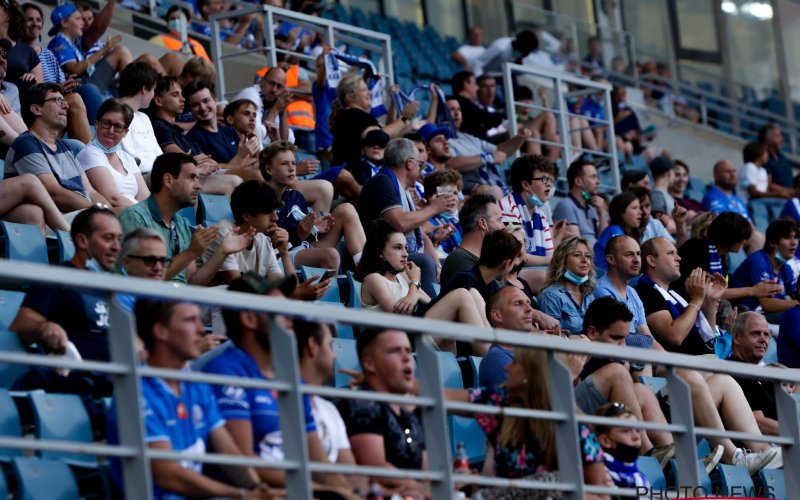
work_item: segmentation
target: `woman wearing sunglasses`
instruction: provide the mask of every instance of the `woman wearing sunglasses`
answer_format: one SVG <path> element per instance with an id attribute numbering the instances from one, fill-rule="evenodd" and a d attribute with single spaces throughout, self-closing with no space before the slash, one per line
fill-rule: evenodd
<path id="1" fill-rule="evenodd" d="M 76 156 L 92 186 L 108 200 L 114 208 L 125 208 L 147 198 L 150 194 L 135 159 L 129 154 L 121 149 L 121 142 L 127 131 L 133 118 L 133 111 L 127 104 L 111 99 L 104 102 L 98 110 L 98 117 L 95 122 L 96 134 L 92 141 Z"/>

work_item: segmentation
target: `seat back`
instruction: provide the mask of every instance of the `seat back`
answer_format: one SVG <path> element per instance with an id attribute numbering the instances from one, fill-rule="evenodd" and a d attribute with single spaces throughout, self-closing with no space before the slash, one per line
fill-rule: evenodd
<path id="1" fill-rule="evenodd" d="M 717 464 L 717 470 L 719 471 L 722 491 L 722 494 L 728 495 L 735 494 L 734 491 L 748 495 L 754 491 L 754 484 L 746 468 L 738 466 L 723 464 Z"/>
<path id="2" fill-rule="evenodd" d="M 13 437 L 22 437 L 20 418 L 15 404 L 7 389 L 0 389 L 0 436 Z M 22 456 L 22 450 L 16 449 L 0 449 L 0 461 L 5 461 L 15 456 Z M 0 479 L 2 479 L 3 474 L 0 474 Z M 4 498 L 0 492 L 0 498 Z M 4 489 L 0 486 L 0 490 Z"/>
<path id="3" fill-rule="evenodd" d="M 356 349 L 356 344 L 355 340 L 335 338 L 332 342 L 332 348 L 335 355 L 334 372 L 335 370 L 334 381 L 335 387 L 347 387 L 351 377 L 352 376 L 338 372 L 342 368 L 359 371 L 361 368 Z"/>
<path id="4" fill-rule="evenodd" d="M 347 275 L 349 283 L 350 289 L 350 294 L 348 302 L 350 308 L 356 309 L 360 309 L 362 305 L 361 302 L 361 291 L 362 283 L 356 280 L 352 271 L 347 271 Z"/>
<path id="5" fill-rule="evenodd" d="M 657 458 L 650 456 L 640 456 L 637 460 L 636 464 L 639 470 L 647 477 L 652 489 L 657 490 L 664 490 L 666 487 L 666 479 Z"/>
<path id="6" fill-rule="evenodd" d="M 788 497 L 785 484 L 784 471 L 783 469 L 762 469 L 758 472 L 758 476 L 761 487 L 760 495 L 781 500 L 786 500 Z"/>
<path id="7" fill-rule="evenodd" d="M 17 260 L 45 264 L 49 264 L 46 241 L 40 230 L 37 226 L 26 224 L 21 224 L 2 221 L 0 224 L 3 234 L 5 243 L 5 258 L 12 260 Z"/>
<path id="8" fill-rule="evenodd" d="M 329 287 L 325 294 L 318 300 L 325 302 L 333 302 L 340 303 L 340 297 L 338 281 L 335 277 L 330 280 Z M 306 266 L 301 266 L 300 273 L 304 281 L 316 275 L 321 277 L 328 270 L 326 269 Z"/>
<path id="9" fill-rule="evenodd" d="M 60 229 L 55 231 L 57 242 L 58 240 L 59 258 L 59 262 L 64 262 L 72 259 L 75 252 L 75 246 L 69 231 L 61 230 Z"/>
<path id="10" fill-rule="evenodd" d="M 197 220 L 202 221 L 205 226 L 213 225 L 223 220 L 233 220 L 233 217 L 229 199 L 223 195 L 211 195 L 200 193 L 198 200 Z"/>
<path id="11" fill-rule="evenodd" d="M 708 473 L 702 460 L 697 460 L 696 463 L 700 484 L 697 486 L 702 487 L 705 492 L 712 492 L 712 481 Z M 678 474 L 678 469 L 676 460 L 673 457 L 669 462 L 672 480 L 670 484 L 674 483 L 677 484 L 682 484 Z M 702 443 L 698 443 L 698 449 L 700 449 Z M 706 456 L 709 452 L 702 456 Z"/>
<path id="12" fill-rule="evenodd" d="M 25 296 L 25 292 L 0 290 L 0 331 L 8 330 L 10 325 L 16 316 L 18 311 Z"/>
<path id="13" fill-rule="evenodd" d="M 235 346 L 232 341 L 228 340 L 215 348 L 202 354 L 201 356 L 190 363 L 193 371 L 202 371 L 206 364 L 217 357 Z"/>
<path id="14" fill-rule="evenodd" d="M 35 434 L 38 439 L 70 441 L 90 443 L 93 441 L 90 420 L 82 401 L 77 395 L 36 392 L 31 392 L 28 396 L 34 418 L 35 428 Z M 90 466 L 96 464 L 94 456 L 71 453 L 47 451 L 43 451 L 39 453 L 42 458 L 59 460 L 78 465 Z"/>
<path id="15" fill-rule="evenodd" d="M 190 206 L 182 209 L 177 212 L 177 214 L 183 217 L 188 221 L 191 226 L 197 226 L 197 210 L 196 206 Z"/>
<path id="16" fill-rule="evenodd" d="M 20 458 L 13 459 L 13 470 L 17 480 L 18 488 L 16 498 L 23 500 L 37 500 L 45 498 L 49 500 L 72 500 L 80 498 L 78 486 L 76 480 L 67 464 L 59 461 L 42 459 L 35 457 Z"/>
<path id="17" fill-rule="evenodd" d="M 10 388 L 18 377 L 28 371 L 29 367 L 26 365 L 15 363 L 0 363 L 0 387 L 5 388 Z M 0 332 L 0 351 L 24 353 L 25 349 L 16 333 L 10 332 L 5 329 Z"/>
<path id="18" fill-rule="evenodd" d="M 437 352 L 440 364 L 440 370 L 443 381 L 443 387 L 451 389 L 463 389 L 463 382 L 460 368 L 458 362 L 455 357 L 451 352 Z"/>

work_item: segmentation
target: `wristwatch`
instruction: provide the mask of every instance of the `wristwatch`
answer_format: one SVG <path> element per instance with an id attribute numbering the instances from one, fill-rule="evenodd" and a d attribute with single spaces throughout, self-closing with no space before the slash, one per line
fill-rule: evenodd
<path id="1" fill-rule="evenodd" d="M 419 291 L 421 288 L 421 283 L 422 282 L 414 280 L 416 281 L 410 281 L 409 283 L 410 287 L 411 285 L 416 286 Z"/>

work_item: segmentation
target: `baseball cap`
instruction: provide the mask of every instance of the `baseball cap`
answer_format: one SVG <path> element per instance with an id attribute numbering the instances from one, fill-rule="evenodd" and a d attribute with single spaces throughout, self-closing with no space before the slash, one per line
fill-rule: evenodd
<path id="1" fill-rule="evenodd" d="M 365 146 L 377 146 L 385 148 L 390 139 L 389 135 L 383 131 L 378 129 L 374 129 L 367 133 L 363 141 Z"/>
<path id="2" fill-rule="evenodd" d="M 49 37 L 55 36 L 61 28 L 60 23 L 63 20 L 67 18 L 78 10 L 73 4 L 64 4 L 55 8 L 51 13 L 50 19 L 53 25 L 48 32 Z"/>
<path id="3" fill-rule="evenodd" d="M 450 129 L 443 127 L 438 127 L 434 124 L 430 123 L 427 123 L 418 129 L 418 133 L 422 138 L 426 144 L 433 138 L 441 134 L 444 134 L 446 138 L 451 138 L 452 136 Z"/>

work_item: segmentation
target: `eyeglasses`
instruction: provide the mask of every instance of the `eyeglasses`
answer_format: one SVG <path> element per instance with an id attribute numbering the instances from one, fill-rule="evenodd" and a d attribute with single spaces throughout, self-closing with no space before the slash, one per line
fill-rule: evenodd
<path id="1" fill-rule="evenodd" d="M 97 122 L 101 128 L 106 130 L 111 129 L 116 133 L 120 133 L 126 130 L 126 126 L 114 123 L 109 120 L 102 119 Z"/>
<path id="2" fill-rule="evenodd" d="M 67 102 L 64 97 L 60 96 L 56 97 L 53 97 L 45 99 L 42 101 L 42 105 L 48 102 L 55 102 L 57 106 L 62 107 L 67 103 Z"/>
<path id="3" fill-rule="evenodd" d="M 535 177 L 531 178 L 531 181 L 539 181 L 541 182 L 545 185 L 552 185 L 554 181 L 553 177 L 547 176 L 541 176 L 539 177 Z"/>
<path id="4" fill-rule="evenodd" d="M 607 417 L 616 416 L 624 414 L 631 413 L 631 411 L 622 403 L 615 402 L 607 405 L 607 407 L 603 413 L 603 416 Z"/>
<path id="5" fill-rule="evenodd" d="M 149 267 L 153 267 L 157 264 L 160 264 L 165 267 L 171 263 L 171 259 L 166 257 L 149 255 L 142 255 L 144 256 L 136 255 L 127 255 L 127 257 L 137 259 L 142 261 L 145 265 Z"/>

